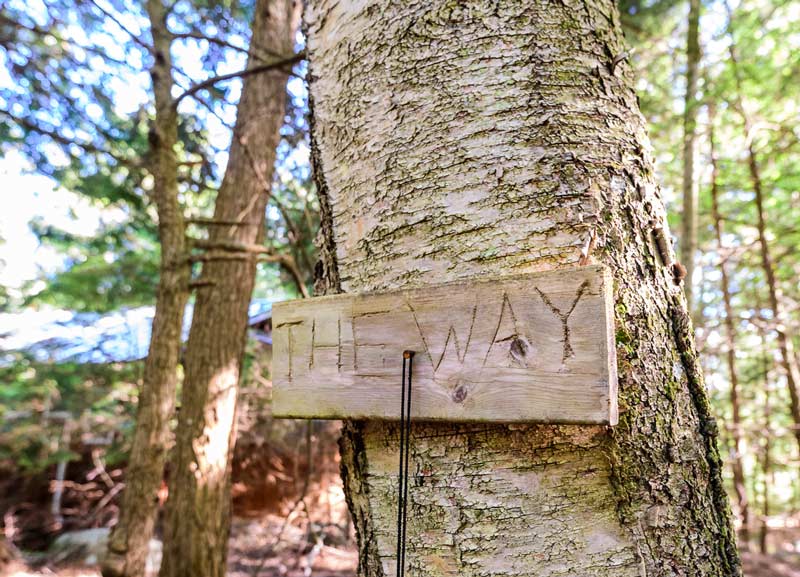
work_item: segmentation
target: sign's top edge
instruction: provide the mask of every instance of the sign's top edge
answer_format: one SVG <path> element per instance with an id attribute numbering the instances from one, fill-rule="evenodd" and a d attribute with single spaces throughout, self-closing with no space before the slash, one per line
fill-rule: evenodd
<path id="1" fill-rule="evenodd" d="M 591 264 L 582 266 L 574 266 L 506 275 L 491 275 L 460 279 L 441 283 L 381 289 L 373 291 L 355 292 L 345 292 L 313 297 L 309 299 L 296 299 L 274 302 L 273 309 L 289 306 L 296 306 L 301 303 L 311 301 L 318 303 L 327 300 L 336 300 L 345 297 L 355 297 L 365 295 L 376 296 L 406 292 L 472 285 L 484 285 L 499 281 L 506 282 L 527 279 L 555 276 L 567 273 L 584 273 L 588 274 L 601 273 L 605 279 L 610 279 L 610 270 L 608 266 L 603 264 Z"/>

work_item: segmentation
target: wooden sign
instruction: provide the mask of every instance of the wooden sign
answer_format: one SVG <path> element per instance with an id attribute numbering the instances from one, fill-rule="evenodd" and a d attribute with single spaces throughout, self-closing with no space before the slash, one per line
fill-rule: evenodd
<path id="1" fill-rule="evenodd" d="M 273 414 L 279 417 L 312 418 L 397 419 L 400 413 L 402 357 L 405 350 L 414 351 L 412 417 L 424 420 L 617 424 L 617 389 L 611 277 L 602 266 L 586 267 L 380 293 L 329 296 L 275 304 L 273 311 Z"/>

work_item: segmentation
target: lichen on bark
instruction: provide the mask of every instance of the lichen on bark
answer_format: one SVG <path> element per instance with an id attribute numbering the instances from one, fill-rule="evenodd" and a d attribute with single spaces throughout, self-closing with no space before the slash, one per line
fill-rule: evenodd
<path id="1" fill-rule="evenodd" d="M 497 426 L 418 423 L 413 424 L 408 555 L 409 571 L 429 575 L 732 576 L 740 572 L 721 480 L 713 419 L 709 412 L 680 287 L 675 284 L 664 208 L 653 174 L 644 125 L 637 106 L 631 69 L 620 56 L 624 51 L 615 5 L 607 0 L 548 2 L 541 0 L 340 3 L 333 0 L 311 0 L 305 13 L 314 122 L 313 158 L 323 209 L 322 245 L 328 248 L 321 287 L 326 291 L 360 292 L 595 263 L 605 263 L 613 274 L 620 386 L 620 424 L 615 428 L 545 425 Z M 397 483 L 398 431 L 394 423 L 348 423 L 342 439 L 342 472 L 359 539 L 361 576 L 382 576 L 394 571 L 394 517 Z"/>

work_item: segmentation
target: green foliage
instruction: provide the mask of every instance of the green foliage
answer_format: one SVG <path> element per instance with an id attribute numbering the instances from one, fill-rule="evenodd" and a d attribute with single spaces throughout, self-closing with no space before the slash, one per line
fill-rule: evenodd
<path id="1" fill-rule="evenodd" d="M 31 5 L 23 0 L 8 0 L 0 13 L 0 68 L 6 68 L 5 80 L 0 74 L 0 153 L 12 149 L 23 152 L 38 173 L 49 176 L 64 189 L 77 193 L 113 216 L 97 230 L 74 235 L 41 221 L 31 225 L 42 243 L 65 255 L 62 270 L 42 272 L 46 288 L 38 293 L 42 283 L 31 283 L 26 305 L 47 304 L 84 311 L 105 311 L 152 302 L 158 273 L 157 218 L 149 193 L 152 186 L 148 139 L 153 113 L 150 77 L 149 23 L 142 3 L 120 0 L 99 3 L 70 0 Z M 200 81 L 243 67 L 248 57 L 264 63 L 276 55 L 255 53 L 248 46 L 254 1 L 220 0 L 180 0 L 171 3 L 167 24 L 174 36 L 173 48 L 175 95 Z M 188 218 L 209 218 L 226 159 L 241 81 L 235 80 L 211 85 L 179 103 L 180 198 Z M 313 271 L 313 237 L 317 210 L 308 178 L 307 159 L 298 167 L 292 156 L 299 149 L 307 149 L 305 89 L 297 81 L 288 108 L 279 162 L 287 167 L 276 181 L 267 239 L 274 249 L 292 255 L 307 280 Z M 267 282 L 266 293 L 297 291 L 291 276 L 274 263 L 264 267 L 260 279 Z M 195 225 L 188 233 L 204 237 L 206 229 Z"/>
<path id="2" fill-rule="evenodd" d="M 39 241 L 63 257 L 59 270 L 46 270 L 28 288 L 23 307 L 51 306 L 81 312 L 102 313 L 154 303 L 160 256 L 157 216 L 150 194 L 153 184 L 148 140 L 154 113 L 149 72 L 153 56 L 147 45 L 151 41 L 143 3 L 130 0 L 35 2 L 8 0 L 0 13 L 0 154 L 18 150 L 29 160 L 33 170 L 52 179 L 58 186 L 87 200 L 101 215 L 99 227 L 83 231 L 66 230 L 40 217 L 29 224 Z M 79 364 L 74 362 L 44 363 L 18 353 L 0 365 L 0 412 L 4 416 L 0 436 L 0 464 L 39 472 L 61 456 L 64 420 L 51 418 L 53 414 L 69 413 L 69 420 L 80 423 L 81 436 L 114 433 L 114 448 L 124 447 L 140 365 Z M 172 8 L 166 23 L 175 36 L 173 44 L 175 96 L 198 82 L 244 67 L 248 55 L 263 62 L 275 55 L 251 53 L 248 49 L 253 0 L 180 0 L 164 3 Z M 304 285 L 310 286 L 315 258 L 313 240 L 318 224 L 318 207 L 309 178 L 305 88 L 296 81 L 287 110 L 272 200 L 268 209 L 265 243 L 295 264 Z M 241 81 L 213 84 L 179 104 L 179 198 L 186 218 L 198 221 L 212 217 L 214 200 L 225 164 Z M 261 266 L 256 295 L 279 297 L 300 294 L 295 277 L 275 263 Z M 186 233 L 202 238 L 208 230 L 201 224 L 191 224 Z M 0 307 L 9 306 L 8 295 L 1 289 Z"/>
<path id="3" fill-rule="evenodd" d="M 75 454 L 70 452 L 70 447 L 100 443 L 110 464 L 124 456 L 132 430 L 136 391 L 142 368 L 141 363 L 95 365 L 69 362 L 59 363 L 42 363 L 26 355 L 16 354 L 13 359 L 0 367 L 0 432 L 0 470 L 30 475 L 38 473 L 64 457 L 75 458 Z M 66 426 L 68 443 L 63 440 Z"/>
<path id="4" fill-rule="evenodd" d="M 50 276 L 45 288 L 34 293 L 26 301 L 26 305 L 47 304 L 60 308 L 82 311 L 107 312 L 124 307 L 133 307 L 154 303 L 160 253 L 156 232 L 150 227 L 136 228 L 129 223 L 105 226 L 93 238 L 68 233 L 36 219 L 31 225 L 41 242 L 58 249 L 65 255 L 67 265 L 63 271 Z"/>

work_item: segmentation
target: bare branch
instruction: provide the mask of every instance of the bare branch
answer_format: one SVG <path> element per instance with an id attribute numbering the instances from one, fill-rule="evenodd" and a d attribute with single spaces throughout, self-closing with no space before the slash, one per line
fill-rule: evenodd
<path id="1" fill-rule="evenodd" d="M 257 254 L 274 254 L 273 250 L 262 245 L 236 242 L 232 241 L 213 241 L 202 239 L 188 239 L 190 247 L 205 250 L 215 250 L 227 252 Z"/>
<path id="2" fill-rule="evenodd" d="M 187 258 L 191 262 L 207 262 L 221 260 L 242 260 L 255 259 L 262 262 L 271 262 L 280 264 L 292 278 L 299 292 L 306 298 L 311 297 L 304 282 L 302 274 L 293 257 L 289 255 L 276 253 L 273 249 L 260 245 L 227 241 L 213 241 L 202 239 L 189 239 L 188 243 L 191 248 L 201 249 L 209 252 L 191 255 Z"/>
<path id="3" fill-rule="evenodd" d="M 225 220 L 201 217 L 191 217 L 184 220 L 189 224 L 195 224 L 201 226 L 246 226 L 249 225 L 256 226 L 260 223 L 235 220 Z"/>
<path id="4" fill-rule="evenodd" d="M 302 275 L 294 260 L 295 259 L 288 255 L 278 255 L 282 258 L 278 262 L 292 277 L 295 284 L 298 290 L 304 298 L 310 298 L 310 295 L 306 286 L 303 280 Z"/>
<path id="5" fill-rule="evenodd" d="M 211 286 L 215 286 L 216 282 L 208 280 L 193 280 L 195 281 L 190 281 L 189 286 L 189 290 L 194 290 L 200 288 Z"/>
<path id="6" fill-rule="evenodd" d="M 288 67 L 287 73 L 291 73 L 291 67 L 301 61 L 305 58 L 305 52 L 300 52 L 286 58 L 232 73 L 216 76 L 196 84 L 188 89 L 176 98 L 173 102 L 173 107 L 177 108 L 178 104 L 185 98 L 193 95 L 202 90 L 208 89 L 217 84 L 226 81 L 237 78 L 242 78 L 276 69 L 285 69 Z"/>
<path id="7" fill-rule="evenodd" d="M 190 263 L 220 261 L 229 260 L 249 260 L 254 259 L 261 262 L 276 263 L 281 262 L 284 256 L 275 254 L 246 252 L 214 251 L 210 251 L 205 253 L 188 255 L 187 259 Z"/>
<path id="8" fill-rule="evenodd" d="M 234 44 L 220 38 L 206 35 L 196 31 L 175 33 L 172 35 L 176 39 L 192 39 L 201 40 L 245 54 L 262 62 L 269 63 L 271 59 L 280 58 L 281 55 L 266 50 L 262 51 L 266 56 L 255 52 L 254 50 Z"/>

